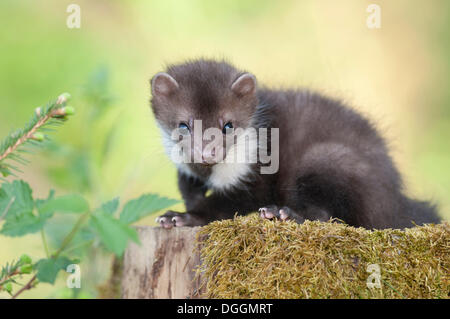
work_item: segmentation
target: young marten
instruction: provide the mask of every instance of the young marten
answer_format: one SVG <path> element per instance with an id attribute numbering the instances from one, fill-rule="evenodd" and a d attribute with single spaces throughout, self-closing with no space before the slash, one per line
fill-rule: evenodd
<path id="1" fill-rule="evenodd" d="M 352 226 L 361 226 L 369 229 L 402 228 L 440 221 L 434 206 L 427 202 L 410 199 L 403 194 L 401 177 L 388 153 L 386 143 L 369 121 L 342 103 L 307 90 L 274 90 L 258 86 L 254 75 L 239 70 L 226 62 L 201 59 L 171 66 L 163 73 L 156 74 L 151 81 L 152 96 L 151 105 L 158 124 L 162 132 L 165 147 L 178 169 L 178 185 L 187 209 L 186 213 L 169 211 L 156 219 L 162 227 L 203 225 L 215 220 L 232 218 L 235 213 L 244 214 L 259 211 L 261 218 L 285 220 L 292 219 L 300 223 L 306 219 L 324 221 L 334 217 Z M 206 197 L 207 190 L 213 191 Z"/>

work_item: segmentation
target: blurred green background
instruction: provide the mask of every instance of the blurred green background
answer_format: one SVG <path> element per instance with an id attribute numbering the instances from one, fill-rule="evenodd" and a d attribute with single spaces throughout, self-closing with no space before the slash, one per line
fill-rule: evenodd
<path id="1" fill-rule="evenodd" d="M 245 0 L 213 1 L 201 0 L 129 1 L 1 0 L 0 8 L 0 137 L 23 125 L 30 117 L 34 109 L 63 92 L 71 92 L 77 113 L 52 136 L 53 142 L 30 158 L 32 162 L 20 176 L 32 185 L 36 195 L 44 197 L 52 187 L 60 194 L 77 191 L 89 197 L 94 205 L 119 195 L 122 202 L 148 191 L 175 198 L 180 198 L 176 185 L 176 171 L 165 156 L 149 106 L 150 90 L 149 79 L 166 64 L 197 57 L 225 58 L 239 67 L 253 72 L 261 83 L 278 87 L 306 86 L 343 99 L 375 121 L 383 135 L 390 141 L 392 153 L 404 176 L 408 192 L 418 197 L 435 201 L 445 219 L 450 219 L 450 95 L 449 91 L 450 57 L 450 1 L 373 1 L 351 0 L 343 1 Z M 0 237 L 0 265 L 27 252 L 37 258 L 44 254 L 40 242 L 32 235 L 20 239 Z M 381 6 L 381 29 L 369 29 L 366 25 L 367 5 L 375 3 Z M 67 5 L 77 3 L 81 9 L 81 29 L 69 29 L 66 25 Z M 55 297 L 55 288 L 42 284 L 39 289 L 26 292 L 23 297 Z M 93 278 L 109 266 L 102 264 L 90 272 Z M 141 222 L 152 225 L 154 216 Z"/>

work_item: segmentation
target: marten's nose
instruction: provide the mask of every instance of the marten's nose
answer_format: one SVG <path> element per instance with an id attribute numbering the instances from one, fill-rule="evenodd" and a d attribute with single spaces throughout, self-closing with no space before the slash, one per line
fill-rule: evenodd
<path id="1" fill-rule="evenodd" d="M 217 163 L 215 156 L 215 149 L 213 149 L 209 152 L 207 151 L 203 151 L 202 154 L 202 165 L 209 166 L 211 166 Z"/>

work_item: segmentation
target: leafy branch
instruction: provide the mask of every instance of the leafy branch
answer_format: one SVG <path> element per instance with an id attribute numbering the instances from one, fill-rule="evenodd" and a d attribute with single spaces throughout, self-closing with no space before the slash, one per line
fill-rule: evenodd
<path id="1" fill-rule="evenodd" d="M 67 120 L 67 116 L 74 114 L 74 108 L 65 105 L 70 96 L 68 93 L 62 93 L 56 100 L 51 102 L 45 107 L 38 107 L 31 119 L 23 129 L 18 129 L 7 136 L 0 144 L 0 173 L 5 177 L 13 175 L 13 171 L 20 171 L 17 167 L 5 162 L 8 159 L 25 165 L 28 162 L 15 152 L 24 151 L 26 150 L 20 148 L 27 144 L 36 145 L 35 141 L 42 141 L 45 139 L 45 135 L 41 132 L 46 130 L 45 126 L 57 125 L 61 121 Z"/>
<path id="2" fill-rule="evenodd" d="M 130 240 L 139 243 L 138 234 L 131 224 L 149 215 L 166 208 L 179 201 L 152 194 L 145 194 L 126 203 L 118 215 L 119 201 L 118 197 L 106 202 L 96 209 L 91 211 L 86 200 L 81 195 L 66 195 L 54 198 L 52 191 L 47 199 L 33 199 L 31 189 L 26 182 L 19 180 L 3 183 L 0 188 L 0 210 L 15 197 L 16 199 L 5 217 L 5 222 L 0 230 L 0 234 L 8 236 L 22 236 L 27 234 L 39 232 L 44 233 L 44 227 L 52 216 L 57 212 L 61 214 L 75 214 L 79 216 L 74 225 L 64 238 L 55 252 L 33 264 L 28 273 L 34 272 L 33 277 L 20 289 L 13 295 L 14 299 L 23 292 L 36 286 L 39 281 L 54 284 L 59 271 L 66 269 L 69 264 L 79 263 L 68 254 L 74 247 L 81 244 L 77 241 L 77 235 L 82 231 L 89 234 L 89 241 L 96 240 L 102 244 L 105 249 L 117 256 L 121 256 Z M 18 265 L 6 267 L 0 278 L 8 278 L 8 274 L 15 275 Z M 2 285 L 0 289 L 12 293 L 11 285 L 6 287 Z M 43 246 L 47 244 L 43 241 Z"/>
<path id="3" fill-rule="evenodd" d="M 24 274 L 28 274 L 32 272 L 32 260 L 28 255 L 24 254 L 20 258 L 19 260 L 10 264 L 7 263 L 0 271 L 0 291 L 4 290 L 10 294 L 12 294 L 12 283 L 17 284 L 16 278 Z"/>
<path id="4" fill-rule="evenodd" d="M 136 229 L 131 226 L 134 222 L 179 202 L 178 201 L 154 194 L 145 194 L 126 203 L 119 213 L 119 199 L 115 198 L 104 203 L 95 209 L 91 209 L 87 200 L 82 195 L 72 194 L 55 197 L 54 190 L 50 191 L 47 198 L 41 199 L 35 198 L 29 184 L 22 180 L 8 181 L 0 177 L 4 181 L 0 186 L 0 235 L 12 237 L 17 237 L 40 232 L 42 243 L 46 257 L 34 262 L 27 255 L 23 255 L 19 261 L 6 264 L 0 271 L 0 292 L 5 291 L 15 299 L 25 291 L 34 288 L 41 282 L 54 284 L 60 270 L 67 270 L 69 265 L 79 263 L 77 251 L 80 247 L 87 249 L 94 247 L 103 249 L 117 256 L 122 256 L 129 242 L 140 243 Z M 49 130 L 48 126 L 59 124 L 74 112 L 73 108 L 65 105 L 69 96 L 66 92 L 43 108 L 37 108 L 33 117 L 25 127 L 10 134 L 0 144 L 0 173 L 5 177 L 13 175 L 13 171 L 21 171 L 6 160 L 27 164 L 28 162 L 17 153 L 27 152 L 26 145 L 40 145 L 36 141 L 43 141 L 46 137 L 41 133 Z M 58 213 L 61 217 L 68 214 L 77 216 L 72 223 L 64 224 L 70 227 L 62 233 L 66 236 L 48 246 L 46 232 L 52 236 L 52 231 L 46 231 L 45 226 L 53 227 L 61 225 L 50 220 Z M 25 274 L 30 274 L 31 278 L 24 284 L 17 281 Z"/>
<path id="5" fill-rule="evenodd" d="M 48 255 L 47 261 L 53 262 L 57 261 L 59 254 L 64 251 L 64 250 L 69 244 L 81 226 L 89 215 L 89 213 L 84 213 L 78 220 L 71 232 L 67 236 L 64 240 L 57 252 L 55 252 L 50 258 Z M 15 299 L 22 293 L 26 290 L 28 290 L 36 286 L 38 282 L 37 281 L 38 273 L 33 276 L 23 287 L 12 296 L 12 299 Z M 48 249 L 44 240 L 45 237 L 43 235 L 43 242 L 46 249 Z M 9 285 L 9 292 L 10 294 L 13 288 Z M 40 233 L 44 234 L 43 228 Z M 39 263 L 35 265 L 39 267 Z M 69 264 L 71 262 L 68 260 Z M 57 272 L 60 270 L 58 268 Z"/>

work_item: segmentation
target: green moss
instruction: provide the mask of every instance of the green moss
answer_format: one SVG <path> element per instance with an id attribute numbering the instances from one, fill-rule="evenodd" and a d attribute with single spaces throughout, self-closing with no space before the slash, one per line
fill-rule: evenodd
<path id="1" fill-rule="evenodd" d="M 255 215 L 214 222 L 202 228 L 198 235 L 198 241 L 202 259 L 198 272 L 202 274 L 205 296 L 211 298 L 450 298 L 450 225 L 447 223 L 417 227 L 404 230 L 377 230 L 371 231 L 333 222 L 307 221 L 300 225 L 294 222 L 285 222 L 262 220 Z M 381 288 L 368 288 L 366 282 L 371 273 L 366 271 L 369 264 L 378 264 L 381 271 Z"/>

